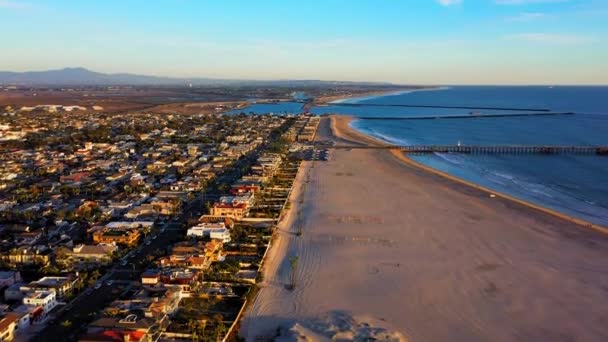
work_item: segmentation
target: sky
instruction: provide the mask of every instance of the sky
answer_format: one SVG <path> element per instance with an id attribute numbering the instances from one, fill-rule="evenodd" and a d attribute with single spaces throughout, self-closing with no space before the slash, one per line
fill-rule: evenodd
<path id="1" fill-rule="evenodd" d="M 360 81 L 382 81 L 406 84 L 608 84 L 608 0 L 255 0 L 85 0 L 22 0 L 0 0 L 0 71 L 24 71 L 79 67 L 107 73 L 124 72 L 161 76 L 248 79 L 310 79 Z"/>

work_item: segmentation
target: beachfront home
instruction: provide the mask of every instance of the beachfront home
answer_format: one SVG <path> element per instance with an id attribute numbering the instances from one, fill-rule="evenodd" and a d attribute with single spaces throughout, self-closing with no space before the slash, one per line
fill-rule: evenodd
<path id="1" fill-rule="evenodd" d="M 231 218 L 238 221 L 242 220 L 249 212 L 249 208 L 247 204 L 243 203 L 231 204 L 233 203 L 216 203 L 212 206 L 211 210 L 211 215 L 216 216 L 223 216 Z"/>

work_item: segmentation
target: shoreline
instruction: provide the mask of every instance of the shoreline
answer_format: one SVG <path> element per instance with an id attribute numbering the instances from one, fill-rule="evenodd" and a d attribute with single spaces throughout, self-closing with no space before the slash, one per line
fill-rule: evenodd
<path id="1" fill-rule="evenodd" d="M 530 202 L 486 187 L 450 174 L 423 164 L 408 157 L 403 153 L 397 150 L 391 150 L 391 154 L 402 162 L 435 175 L 472 188 L 485 193 L 489 196 L 493 195 L 498 198 L 512 202 L 553 216 L 585 228 L 590 229 L 608 235 L 608 227 L 603 225 L 596 224 L 541 205 Z M 356 118 L 351 116 L 341 115 L 331 115 L 331 122 L 332 131 L 338 136 L 344 135 L 345 130 L 351 138 L 360 142 L 370 143 L 374 146 L 390 146 L 391 144 L 380 139 L 364 133 L 351 126 L 351 124 Z"/>

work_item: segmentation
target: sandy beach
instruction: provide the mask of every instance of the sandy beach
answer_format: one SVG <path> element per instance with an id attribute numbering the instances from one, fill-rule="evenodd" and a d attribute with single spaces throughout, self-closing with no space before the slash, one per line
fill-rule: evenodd
<path id="1" fill-rule="evenodd" d="M 240 333 L 250 341 L 275 337 L 278 329 L 283 331 L 281 336 L 308 336 L 318 340 L 333 338 L 353 339 L 371 336 L 381 339 L 426 341 L 608 341 L 608 237 L 600 232 L 500 196 L 492 197 L 485 191 L 426 170 L 387 150 L 331 150 L 329 162 L 304 163 L 292 194 L 292 210 L 278 226 L 278 236 L 268 255 L 264 270 L 264 281 L 256 301 L 247 312 Z M 380 144 L 375 140 L 348 127 L 349 118 L 322 118 L 317 140 L 336 140 L 341 144 Z M 289 256 L 299 256 L 295 290 L 286 289 L 291 273 Z M 300 225 L 303 232 L 301 236 L 293 234 Z M 292 334 L 284 334 L 291 326 Z"/>

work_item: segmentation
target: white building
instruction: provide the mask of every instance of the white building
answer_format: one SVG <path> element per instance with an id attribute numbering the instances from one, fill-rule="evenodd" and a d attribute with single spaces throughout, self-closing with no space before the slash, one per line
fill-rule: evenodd
<path id="1" fill-rule="evenodd" d="M 25 306 L 37 308 L 41 309 L 43 318 L 51 311 L 51 310 L 57 306 L 56 293 L 53 291 L 39 291 L 37 292 L 30 293 L 23 298 L 23 303 Z"/>
<path id="2" fill-rule="evenodd" d="M 231 241 L 230 230 L 226 228 L 223 222 L 217 223 L 202 223 L 197 226 L 192 227 L 187 231 L 187 235 L 193 237 L 208 237 L 212 239 L 216 239 L 226 243 Z"/>
<path id="3" fill-rule="evenodd" d="M 209 236 L 211 239 L 215 239 L 219 240 L 224 243 L 227 243 L 231 241 L 230 231 L 226 228 L 222 228 L 218 229 L 214 229 L 209 232 Z"/>

